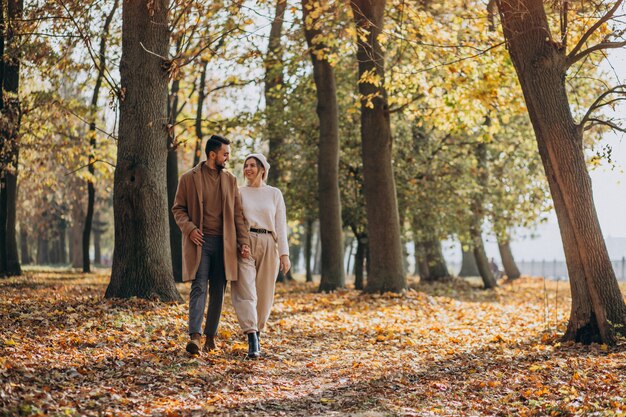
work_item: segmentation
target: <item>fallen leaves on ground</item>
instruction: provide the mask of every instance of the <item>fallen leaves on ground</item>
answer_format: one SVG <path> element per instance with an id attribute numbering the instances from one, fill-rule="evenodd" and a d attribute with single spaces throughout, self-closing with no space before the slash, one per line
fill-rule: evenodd
<path id="1" fill-rule="evenodd" d="M 245 415 L 464 416 L 503 415 L 626 415 L 626 344 L 623 340 L 615 347 L 559 343 L 555 334 L 566 325 L 570 301 L 567 284 L 526 277 L 491 291 L 480 290 L 476 283 L 459 280 L 444 284 L 415 284 L 404 294 L 365 295 L 352 289 L 321 295 L 313 284 L 297 283 L 279 284 L 270 324 L 261 337 L 263 359 L 245 360 L 247 346 L 227 296 L 218 342 L 221 350 L 192 358 L 184 350 L 187 339 L 187 305 L 140 300 L 103 300 L 108 275 L 32 271 L 27 276 L 0 280 L 0 415 L 193 416 L 212 414 Z M 190 286 L 181 283 L 178 287 L 186 300 Z"/>

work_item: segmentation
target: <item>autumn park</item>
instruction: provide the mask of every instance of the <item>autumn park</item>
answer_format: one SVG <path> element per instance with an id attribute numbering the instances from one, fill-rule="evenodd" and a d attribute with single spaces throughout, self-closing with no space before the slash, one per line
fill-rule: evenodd
<path id="1" fill-rule="evenodd" d="M 0 0 L 0 416 L 482 416 L 626 416 L 626 246 L 616 252 L 606 237 L 619 232 L 626 206 L 619 207 L 620 188 L 600 191 L 594 172 L 604 169 L 623 177 L 626 85 L 626 6 L 623 0 L 299 0 Z M 540 252 L 558 251 L 563 260 L 525 264 L 530 245 Z M 620 214 L 608 217 L 598 204 L 608 199 Z M 540 239 L 548 223 L 557 233 Z"/>

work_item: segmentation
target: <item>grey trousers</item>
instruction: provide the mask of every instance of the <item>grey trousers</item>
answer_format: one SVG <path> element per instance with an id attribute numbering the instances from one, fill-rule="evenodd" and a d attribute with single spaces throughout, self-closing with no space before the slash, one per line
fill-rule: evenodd
<path id="1" fill-rule="evenodd" d="M 209 295 L 209 303 L 204 332 L 207 336 L 216 336 L 217 330 L 221 314 L 226 283 L 224 260 L 223 237 L 209 237 L 205 236 L 199 268 L 193 281 L 191 287 L 189 306 L 189 334 L 202 333 L 201 327 L 206 303 L 207 293 L 207 288 Z"/>

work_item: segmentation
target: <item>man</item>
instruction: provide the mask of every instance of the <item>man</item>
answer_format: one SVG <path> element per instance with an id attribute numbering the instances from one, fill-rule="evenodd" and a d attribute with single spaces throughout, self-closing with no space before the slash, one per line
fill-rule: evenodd
<path id="1" fill-rule="evenodd" d="M 202 346 L 201 327 L 206 303 L 207 287 L 209 294 L 209 304 L 204 331 L 206 338 L 203 350 L 208 351 L 216 349 L 215 338 L 220 319 L 225 289 L 227 280 L 237 280 L 237 257 L 239 253 L 244 259 L 250 255 L 250 243 L 247 225 L 243 213 L 236 177 L 224 169 L 230 155 L 230 141 L 220 136 L 212 135 L 206 144 L 205 153 L 208 158 L 181 176 L 172 209 L 173 215 L 182 233 L 183 259 L 183 282 L 192 281 L 189 305 L 189 330 L 190 340 L 186 347 L 187 353 L 198 354 Z"/>

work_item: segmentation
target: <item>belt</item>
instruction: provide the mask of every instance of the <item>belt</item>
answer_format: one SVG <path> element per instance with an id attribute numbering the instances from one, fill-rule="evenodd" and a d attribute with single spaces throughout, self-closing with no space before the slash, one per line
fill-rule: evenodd
<path id="1" fill-rule="evenodd" d="M 271 234 L 272 232 L 266 229 L 258 228 L 249 228 L 250 232 L 256 233 L 267 234 Z"/>

